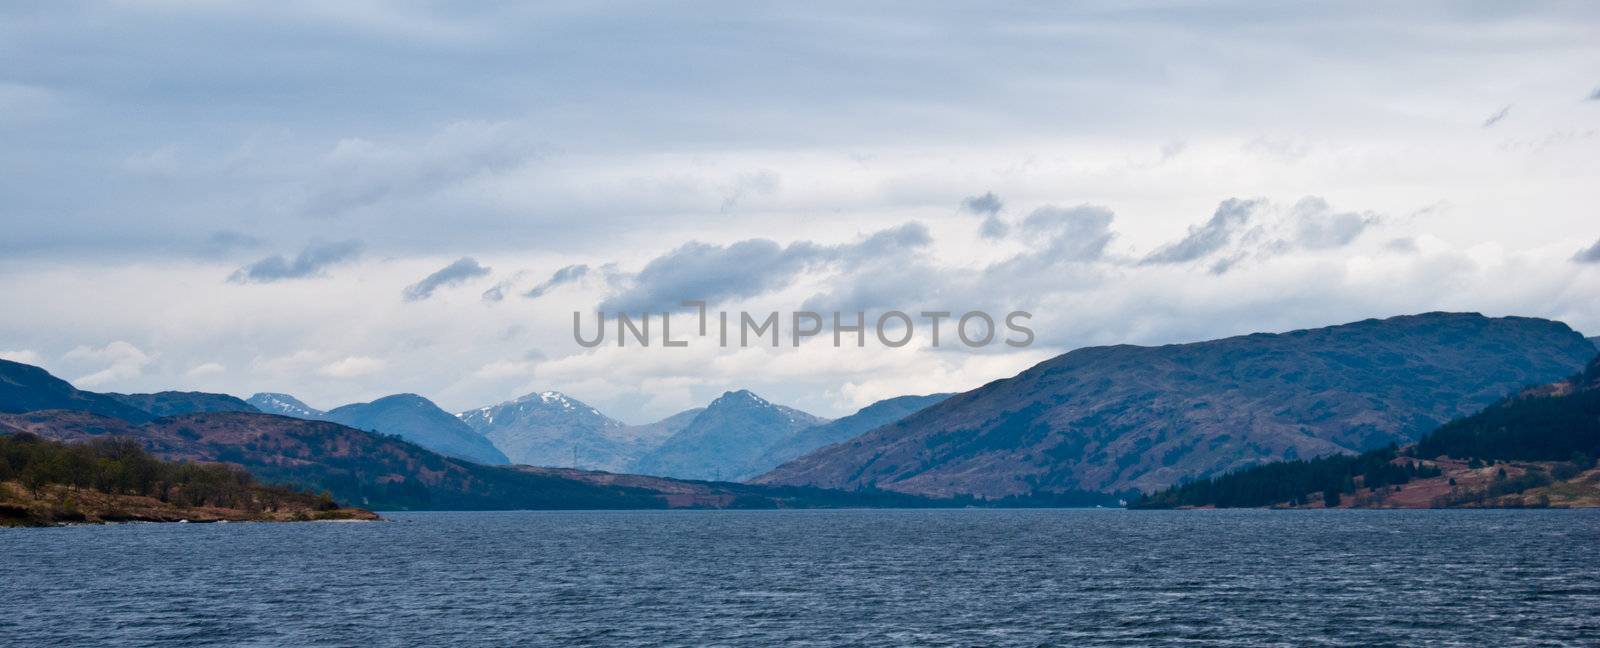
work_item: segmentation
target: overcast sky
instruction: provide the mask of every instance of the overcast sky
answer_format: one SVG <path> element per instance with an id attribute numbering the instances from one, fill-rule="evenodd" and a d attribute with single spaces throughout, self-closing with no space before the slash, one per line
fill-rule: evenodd
<path id="1" fill-rule="evenodd" d="M 633 423 L 659 418 L 739 387 L 829 417 L 894 395 L 970 389 L 1077 346 L 1118 343 L 1161 344 L 1437 310 L 1548 317 L 1600 335 L 1600 4 L 1376 3 L 1314 8 L 1297 3 L 991 3 L 751 7 L 752 3 L 511 5 L 348 2 L 47 2 L 0 5 L 0 357 L 39 364 L 82 387 L 105 391 L 285 391 L 323 408 L 398 392 L 420 392 L 453 412 L 553 388 Z M 579 347 L 571 336 L 573 310 L 651 307 L 697 298 L 725 310 L 1031 310 L 1038 340 L 1029 348 L 831 348 L 831 340 L 777 349 Z"/>

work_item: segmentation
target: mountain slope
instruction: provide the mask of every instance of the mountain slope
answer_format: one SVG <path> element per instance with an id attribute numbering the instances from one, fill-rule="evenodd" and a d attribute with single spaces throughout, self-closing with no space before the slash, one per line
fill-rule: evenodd
<path id="1" fill-rule="evenodd" d="M 1529 318 L 1489 318 L 1474 314 L 1430 313 L 1277 334 L 1256 334 L 1206 342 L 1158 347 L 1116 346 L 1079 349 L 1036 365 L 1020 374 L 954 397 L 893 424 L 799 458 L 759 478 L 757 482 L 851 488 L 876 487 L 923 494 L 969 493 L 990 496 L 1068 488 L 1099 490 L 1137 488 L 1146 491 L 1263 462 L 1357 451 L 1414 440 L 1447 420 L 1472 413 L 1515 389 L 1568 376 L 1594 354 L 1590 342 L 1561 323 Z"/>
<path id="2" fill-rule="evenodd" d="M 142 410 L 156 417 L 202 412 L 258 412 L 257 408 L 242 400 L 230 395 L 198 392 L 164 391 L 150 394 L 131 394 L 105 393 L 106 396 L 125 404 Z"/>
<path id="3" fill-rule="evenodd" d="M 1417 444 L 1416 455 L 1427 458 L 1441 456 L 1495 460 L 1556 461 L 1569 459 L 1577 455 L 1593 459 L 1600 456 L 1600 356 L 1596 356 L 1582 372 L 1557 383 L 1528 389 L 1494 404 L 1471 416 L 1449 422 L 1426 436 Z"/>
<path id="4" fill-rule="evenodd" d="M 245 401 L 261 412 L 310 420 L 321 420 L 327 413 L 309 406 L 291 395 L 279 393 L 257 393 Z"/>
<path id="5" fill-rule="evenodd" d="M 762 456 L 770 449 L 786 441 L 806 428 L 821 424 L 827 421 L 795 409 L 773 404 L 746 390 L 724 393 L 684 427 L 634 464 L 629 472 L 685 479 L 739 480 L 769 470 L 772 466 L 762 462 Z"/>
<path id="6" fill-rule="evenodd" d="M 397 436 L 439 453 L 485 464 L 507 464 L 510 460 L 487 440 L 460 420 L 439 408 L 430 401 L 416 394 L 400 394 L 382 398 L 371 402 L 346 405 L 326 412 L 324 416 L 326 420 L 362 430 L 374 431 Z"/>
<path id="7" fill-rule="evenodd" d="M 125 404 L 105 395 L 78 390 L 69 383 L 51 375 L 42 368 L 0 359 L 0 413 L 15 413 L 49 409 L 61 409 L 90 412 L 129 421 L 142 422 L 155 418 L 139 408 Z"/>
<path id="8" fill-rule="evenodd" d="M 588 405 L 557 392 L 546 391 L 496 405 L 466 412 L 456 415 L 470 428 L 486 437 L 514 463 L 538 466 L 582 467 L 610 471 L 622 471 L 647 450 L 628 426 L 602 414 Z"/>
<path id="9" fill-rule="evenodd" d="M 826 423 L 805 429 L 769 448 L 762 456 L 760 463 L 774 467 L 818 449 L 836 443 L 846 441 L 878 427 L 895 422 L 909 415 L 947 399 L 952 394 L 942 393 L 922 396 L 903 396 L 887 399 L 873 403 L 851 415 Z"/>
<path id="10" fill-rule="evenodd" d="M 1595 458 L 1600 455 L 1600 357 L 1594 358 L 1584 372 L 1554 384 L 1526 389 L 1467 417 L 1453 420 L 1428 434 L 1413 447 L 1373 449 L 1359 456 L 1336 456 L 1307 461 L 1274 462 L 1155 492 L 1136 503 L 1137 508 L 1298 506 L 1389 507 L 1528 506 L 1594 507 L 1600 504 L 1600 473 L 1595 472 Z"/>
<path id="11" fill-rule="evenodd" d="M 819 489 L 689 481 L 554 468 L 519 466 L 488 466 L 440 455 L 403 440 L 331 423 L 255 413 L 206 413 L 175 416 L 140 425 L 84 412 L 51 410 L 0 415 L 0 434 L 32 433 L 45 438 L 73 443 L 118 437 L 136 440 L 152 454 L 169 461 L 225 462 L 244 468 L 259 481 L 286 484 L 314 492 L 328 491 L 338 500 L 380 510 L 417 509 L 452 510 L 734 508 L 794 508 L 885 506 L 904 507 L 961 506 L 971 503 L 963 500 L 933 500 L 896 493 L 827 491 Z M 1083 500 L 1069 503 L 1081 506 L 1107 502 Z"/>
<path id="12" fill-rule="evenodd" d="M 589 484 L 569 479 L 525 473 L 444 456 L 397 438 L 368 432 L 330 422 L 310 421 L 266 414 L 230 412 L 180 415 L 138 425 L 82 412 L 55 410 L 0 416 L 0 424 L 69 443 L 113 436 L 137 439 L 147 450 L 163 459 L 231 463 L 244 468 L 261 481 L 331 492 L 337 499 L 370 508 L 482 510 L 604 508 L 664 508 L 666 503 L 647 490 Z"/>

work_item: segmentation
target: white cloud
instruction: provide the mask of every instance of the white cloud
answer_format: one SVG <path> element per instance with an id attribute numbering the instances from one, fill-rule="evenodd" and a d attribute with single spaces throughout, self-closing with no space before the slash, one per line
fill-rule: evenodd
<path id="1" fill-rule="evenodd" d="M 81 388 L 94 388 L 140 377 L 152 358 L 143 351 L 128 342 L 118 340 L 98 348 L 78 346 L 67 352 L 63 357 L 63 361 L 101 366 L 99 370 L 72 380 L 73 384 Z"/>
<path id="2" fill-rule="evenodd" d="M 42 356 L 35 352 L 30 350 L 16 350 L 0 351 L 0 359 L 37 366 L 41 365 L 43 360 Z"/>
<path id="3" fill-rule="evenodd" d="M 184 375 L 190 378 L 199 378 L 215 376 L 226 373 L 226 367 L 220 363 L 212 362 L 207 362 L 191 367 Z"/>
<path id="4" fill-rule="evenodd" d="M 319 369 L 320 374 L 328 377 L 344 379 L 361 377 L 370 375 L 382 370 L 387 365 L 384 361 L 377 358 L 362 356 L 348 356 L 333 362 Z"/>

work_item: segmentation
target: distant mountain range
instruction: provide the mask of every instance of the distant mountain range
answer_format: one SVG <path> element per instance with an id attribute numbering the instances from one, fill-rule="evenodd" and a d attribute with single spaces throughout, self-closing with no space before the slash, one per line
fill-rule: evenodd
<path id="1" fill-rule="evenodd" d="M 324 411 L 311 407 L 293 396 L 282 393 L 256 393 L 247 402 L 257 411 L 307 420 L 330 421 L 363 430 L 398 436 L 430 450 L 454 457 L 491 465 L 511 463 L 509 459 L 493 443 L 429 400 L 415 394 L 396 394 L 365 403 L 355 403 Z"/>
<path id="2" fill-rule="evenodd" d="M 878 488 L 938 496 L 965 493 L 991 497 L 1055 489 L 1112 490 L 1135 488 L 1148 491 L 1269 461 L 1356 452 L 1393 443 L 1411 442 L 1450 419 L 1469 414 L 1522 386 L 1550 382 L 1577 370 L 1596 353 L 1593 343 L 1561 323 L 1531 318 L 1490 318 L 1475 314 L 1430 313 L 1277 334 L 1256 334 L 1200 343 L 1147 347 L 1125 345 L 1079 349 L 1036 365 L 1018 375 L 951 398 L 898 421 L 798 458 L 759 478 L 755 482 L 851 489 Z"/>
<path id="3" fill-rule="evenodd" d="M 486 438 L 474 431 L 459 419 L 439 408 L 431 401 L 415 394 L 399 394 L 364 403 L 350 404 L 330 410 L 323 415 L 323 419 L 356 428 L 397 436 L 439 453 L 485 464 L 508 464 L 510 460 Z"/>
<path id="4" fill-rule="evenodd" d="M 852 414 L 833 421 L 808 427 L 768 447 L 752 469 L 757 472 L 764 472 L 817 449 L 854 438 L 870 430 L 899 420 L 948 398 L 952 394 L 943 393 L 923 396 L 902 396 L 876 402 Z"/>
<path id="5" fill-rule="evenodd" d="M 538 466 L 556 466 L 579 467 L 616 472 L 624 472 L 644 453 L 657 446 L 678 429 L 671 426 L 630 426 L 604 415 L 591 406 L 558 392 L 546 391 L 496 405 L 460 413 L 458 417 L 466 425 L 489 440 L 514 463 Z"/>
<path id="6" fill-rule="evenodd" d="M 263 413 L 273 414 L 311 420 L 321 420 L 326 412 L 310 407 L 291 395 L 279 393 L 256 393 L 246 401 Z"/>
<path id="7" fill-rule="evenodd" d="M 262 483 L 288 484 L 314 493 L 328 491 L 338 500 L 373 509 L 446 509 L 450 510 L 829 507 L 840 506 L 951 506 L 969 503 L 881 492 L 852 493 L 819 489 L 686 481 L 555 468 L 485 465 L 436 453 L 396 436 L 371 432 L 329 421 L 311 420 L 250 411 L 197 411 L 156 417 L 102 394 L 82 391 L 36 367 L 0 361 L 0 402 L 8 413 L 0 413 L 0 434 L 30 434 L 70 443 L 110 437 L 134 439 L 157 457 L 172 461 L 227 462 L 244 468 Z M 402 395 L 359 405 L 337 415 L 372 421 L 382 427 L 438 417 L 414 397 Z M 218 395 L 188 395 L 131 399 L 175 409 L 181 403 L 238 409 L 238 404 Z M 41 404 L 55 409 L 32 409 Z M 121 417 L 99 414 L 108 411 Z"/>
<path id="8" fill-rule="evenodd" d="M 794 437 L 809 428 L 826 423 L 825 419 L 791 408 L 771 403 L 747 390 L 726 392 L 696 415 L 682 428 L 634 463 L 631 472 L 688 479 L 727 480 L 737 481 L 760 474 L 774 465 L 763 460 L 767 453 L 780 445 L 793 442 Z"/>

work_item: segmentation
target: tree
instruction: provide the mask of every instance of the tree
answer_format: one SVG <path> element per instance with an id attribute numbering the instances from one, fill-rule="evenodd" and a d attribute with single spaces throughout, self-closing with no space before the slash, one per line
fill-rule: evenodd
<path id="1" fill-rule="evenodd" d="M 1339 491 L 1332 489 L 1324 490 L 1323 497 L 1324 505 L 1330 508 L 1339 506 L 1341 503 L 1341 497 Z"/>

